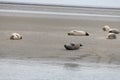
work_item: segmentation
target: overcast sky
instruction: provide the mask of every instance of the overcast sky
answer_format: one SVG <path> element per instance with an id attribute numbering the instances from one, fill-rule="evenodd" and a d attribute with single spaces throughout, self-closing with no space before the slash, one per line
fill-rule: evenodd
<path id="1" fill-rule="evenodd" d="M 78 6 L 86 6 L 97 7 L 101 7 L 116 8 L 120 8 L 120 0 L 0 0 L 0 1 L 5 2 L 15 2 L 20 3 L 18 2 L 22 3 L 26 3 L 41 4 L 50 4 L 53 5 L 51 4 L 56 5 L 63 5 Z"/>

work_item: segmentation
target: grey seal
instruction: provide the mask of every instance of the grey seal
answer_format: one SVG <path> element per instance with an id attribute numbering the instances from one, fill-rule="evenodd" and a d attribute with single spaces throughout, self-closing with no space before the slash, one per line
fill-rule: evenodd
<path id="1" fill-rule="evenodd" d="M 10 37 L 11 40 L 21 40 L 22 38 L 22 36 L 18 33 L 12 33 Z"/>
<path id="2" fill-rule="evenodd" d="M 116 39 L 117 37 L 115 33 L 109 33 L 107 37 L 107 39 Z"/>
<path id="3" fill-rule="evenodd" d="M 108 31 L 106 32 L 118 34 L 120 33 L 119 29 L 115 28 L 111 28 L 107 25 L 106 24 L 103 28 L 102 27 L 103 31 Z"/>
<path id="4" fill-rule="evenodd" d="M 72 36 L 89 36 L 89 33 L 84 31 L 77 30 L 73 30 L 67 33 L 69 34 L 67 35 Z"/>
<path id="5" fill-rule="evenodd" d="M 84 45 L 80 44 L 81 43 L 75 43 L 73 42 L 69 44 L 65 44 L 64 46 L 66 50 L 76 50 L 80 48 L 80 47 Z"/>

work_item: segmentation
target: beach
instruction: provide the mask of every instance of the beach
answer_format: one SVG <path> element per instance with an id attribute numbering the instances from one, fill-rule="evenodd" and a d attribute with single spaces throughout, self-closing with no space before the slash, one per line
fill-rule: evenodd
<path id="1" fill-rule="evenodd" d="M 0 57 L 3 58 L 7 58 L 26 59 L 46 59 L 65 60 L 73 60 L 83 62 L 103 63 L 112 64 L 119 64 L 120 61 L 119 56 L 119 48 L 120 42 L 119 44 L 120 36 L 118 33 L 117 38 L 112 40 L 106 39 L 108 33 L 103 31 L 102 29 L 104 25 L 109 25 L 111 26 L 119 29 L 120 23 L 119 25 L 119 21 L 103 21 L 85 20 L 65 19 L 39 18 L 25 17 L 27 18 L 21 17 L 12 17 L 8 16 L 8 17 L 1 16 L 0 21 L 0 42 L 1 40 L 0 47 Z M 83 44 L 85 46 L 83 46 L 78 50 L 69 51 L 64 48 L 64 44 L 69 43 L 71 42 L 74 42 Z M 67 33 L 72 30 L 82 30 L 87 32 L 91 35 L 89 36 L 68 36 Z M 22 35 L 24 39 L 20 40 L 10 40 L 9 38 L 12 33 L 13 33 L 16 32 Z"/>
<path id="2" fill-rule="evenodd" d="M 120 47 L 120 36 L 118 33 L 117 35 L 117 39 L 106 39 L 108 32 L 105 32 L 102 30 L 103 26 L 108 25 L 112 27 L 120 29 L 120 22 L 118 14 L 111 16 L 91 15 L 74 15 L 58 14 L 56 15 L 52 14 L 30 13 L 22 12 L 24 13 L 11 11 L 5 12 L 0 10 L 1 11 L 0 16 L 0 71 L 0 80 L 55 80 L 119 80 L 120 65 Z M 64 44 L 68 43 L 72 43 L 70 42 L 80 43 L 84 46 L 80 47 L 80 49 L 76 50 L 67 50 L 64 48 Z M 91 35 L 89 36 L 68 36 L 68 32 L 72 30 L 82 30 L 87 32 Z M 12 33 L 19 33 L 24 38 L 20 40 L 10 40 L 10 37 Z"/>

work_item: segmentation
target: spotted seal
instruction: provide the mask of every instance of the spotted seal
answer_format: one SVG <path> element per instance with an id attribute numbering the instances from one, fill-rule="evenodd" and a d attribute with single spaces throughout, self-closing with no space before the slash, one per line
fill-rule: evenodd
<path id="1" fill-rule="evenodd" d="M 77 30 L 73 30 L 67 33 L 69 34 L 67 35 L 72 36 L 89 36 L 89 33 L 84 31 Z"/>
<path id="2" fill-rule="evenodd" d="M 115 33 L 110 33 L 107 35 L 107 39 L 116 39 L 117 37 Z"/>
<path id="3" fill-rule="evenodd" d="M 118 34 L 120 33 L 119 29 L 115 28 L 111 28 L 107 25 L 106 24 L 103 28 L 102 27 L 103 31 L 108 31 L 106 32 Z"/>
<path id="4" fill-rule="evenodd" d="M 84 45 L 80 44 L 81 43 L 75 43 L 73 42 L 69 44 L 65 44 L 64 46 L 66 50 L 76 50 L 80 48 L 80 47 Z"/>
<path id="5" fill-rule="evenodd" d="M 18 33 L 12 33 L 10 37 L 11 40 L 18 40 L 22 39 L 22 36 Z"/>

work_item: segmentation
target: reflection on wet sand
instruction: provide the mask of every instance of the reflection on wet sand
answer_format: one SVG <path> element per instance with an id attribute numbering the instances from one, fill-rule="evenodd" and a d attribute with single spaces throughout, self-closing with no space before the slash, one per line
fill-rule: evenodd
<path id="1" fill-rule="evenodd" d="M 75 63 L 64 63 L 64 67 L 68 69 L 76 68 L 79 67 L 79 64 Z"/>
<path id="2" fill-rule="evenodd" d="M 1 80 L 10 80 L 8 79 L 17 80 L 15 79 L 19 80 L 23 79 L 24 80 L 54 80 L 73 80 L 108 80 L 119 80 L 120 76 L 119 71 L 120 73 L 120 66 L 118 65 L 111 65 L 99 64 L 85 63 L 81 63 L 74 61 L 75 62 L 67 61 L 47 61 L 49 60 L 43 61 L 45 60 L 41 61 L 35 60 L 37 61 L 31 60 L 24 60 L 6 59 L 0 59 L 0 77 Z"/>

